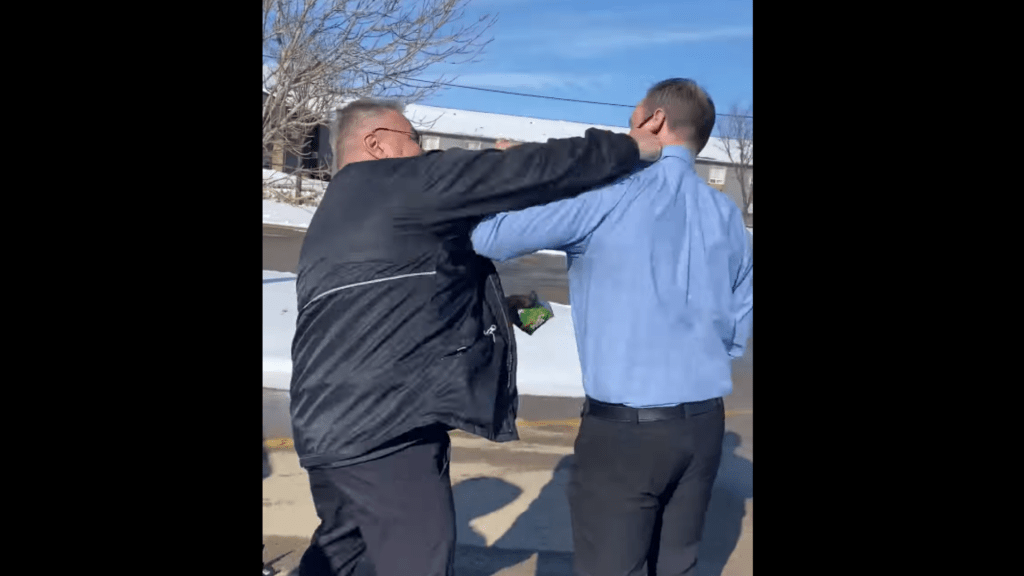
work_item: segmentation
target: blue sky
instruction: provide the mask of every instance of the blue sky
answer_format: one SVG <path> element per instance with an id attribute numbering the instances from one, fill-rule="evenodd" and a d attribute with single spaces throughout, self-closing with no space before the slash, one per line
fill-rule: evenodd
<path id="1" fill-rule="evenodd" d="M 488 32 L 493 39 L 478 62 L 451 68 L 437 69 L 419 76 L 428 80 L 443 72 L 454 84 L 592 101 L 634 105 L 654 82 L 671 77 L 693 77 L 709 91 L 719 112 L 727 112 L 732 104 L 752 105 L 752 0 L 507 0 L 470 0 L 464 17 L 469 22 L 484 14 L 498 14 L 498 21 Z M 538 99 L 455 88 L 447 88 L 420 103 L 436 106 L 619 126 L 625 126 L 631 110 L 627 108 Z"/>

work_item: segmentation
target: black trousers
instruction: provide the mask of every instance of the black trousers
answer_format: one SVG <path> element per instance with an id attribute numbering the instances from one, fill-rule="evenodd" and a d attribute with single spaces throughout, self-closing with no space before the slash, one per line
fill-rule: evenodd
<path id="1" fill-rule="evenodd" d="M 568 489 L 574 544 L 574 576 L 677 576 L 694 574 L 705 516 L 720 461 L 724 431 L 724 405 L 721 399 L 681 406 L 670 420 L 640 421 L 635 410 L 605 405 L 588 399 L 575 447 L 575 456 Z M 598 415 L 599 408 L 614 413 Z"/>
<path id="2" fill-rule="evenodd" d="M 454 503 L 449 473 L 450 441 L 446 431 L 432 433 L 416 444 L 374 460 L 337 468 L 311 469 L 309 473 L 313 500 L 321 523 L 300 563 L 298 576 L 353 576 L 362 561 L 368 560 L 373 570 L 360 569 L 358 574 L 374 574 L 378 576 L 453 576 L 456 533 Z"/>

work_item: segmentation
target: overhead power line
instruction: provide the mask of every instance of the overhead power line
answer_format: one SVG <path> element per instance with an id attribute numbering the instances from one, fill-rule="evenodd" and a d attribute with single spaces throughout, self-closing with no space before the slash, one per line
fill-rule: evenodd
<path id="1" fill-rule="evenodd" d="M 523 93 L 493 89 L 459 85 L 441 82 L 433 82 L 425 80 L 409 78 L 402 78 L 400 79 L 429 83 L 435 83 L 441 85 L 458 88 L 491 92 L 520 96 L 581 103 L 621 107 L 633 109 L 635 105 L 599 102 L 581 100 Z M 717 113 L 718 116 L 741 116 L 731 114 L 721 113 Z M 754 117 L 747 115 L 742 115 L 742 117 L 751 119 Z"/>
<path id="2" fill-rule="evenodd" d="M 633 109 L 634 105 L 589 101 L 543 95 L 521 93 L 517 92 L 502 90 L 461 85 L 413 78 L 401 77 L 395 77 L 396 79 L 434 84 L 457 88 L 505 94 L 518 96 L 589 104 L 611 106 L 628 108 Z M 749 115 L 738 115 L 723 113 L 716 113 L 717 116 L 737 116 L 745 118 L 752 119 L 753 117 Z M 382 74 L 369 72 L 372 74 L 384 76 Z"/>

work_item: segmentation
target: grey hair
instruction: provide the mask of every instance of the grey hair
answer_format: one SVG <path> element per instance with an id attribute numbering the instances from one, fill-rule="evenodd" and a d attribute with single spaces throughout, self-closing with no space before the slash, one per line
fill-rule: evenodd
<path id="1" fill-rule="evenodd" d="M 395 111 L 404 115 L 405 105 L 398 101 L 363 98 L 349 103 L 335 111 L 335 117 L 331 123 L 331 141 L 336 167 L 340 166 L 344 156 L 344 143 L 350 134 L 353 127 L 357 126 L 366 120 L 377 116 L 387 111 Z"/>
<path id="2" fill-rule="evenodd" d="M 696 147 L 698 153 L 705 147 L 711 135 L 715 123 L 716 113 L 714 104 L 707 92 L 691 79 L 673 78 L 658 83 L 649 90 L 644 100 L 648 113 L 652 113 L 656 108 L 664 109 L 669 130 L 673 132 L 688 131 L 688 138 Z"/>

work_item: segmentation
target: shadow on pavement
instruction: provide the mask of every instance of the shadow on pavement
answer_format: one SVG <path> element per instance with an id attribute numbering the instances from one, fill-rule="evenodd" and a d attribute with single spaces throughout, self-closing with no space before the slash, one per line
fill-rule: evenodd
<path id="1" fill-rule="evenodd" d="M 478 477 L 465 480 L 453 486 L 453 494 L 455 503 L 457 526 L 457 539 L 459 543 L 486 548 L 486 542 L 484 537 L 471 527 L 470 522 L 474 519 L 494 512 L 512 503 L 523 492 L 520 488 L 502 479 L 491 477 Z"/>
<path id="2" fill-rule="evenodd" d="M 536 571 L 514 573 L 532 576 L 568 575 L 572 573 L 572 553 L 547 549 L 552 542 L 571 543 L 571 522 L 565 489 L 572 455 L 563 458 L 557 465 L 554 476 L 528 508 L 492 546 L 488 547 L 484 538 L 469 525 L 473 519 L 489 514 L 513 502 L 521 492 L 519 488 L 499 478 L 487 477 L 467 480 L 454 486 L 460 547 L 457 558 L 459 576 L 496 576 L 500 571 L 524 563 L 536 554 Z M 697 572 L 697 576 L 721 576 L 742 535 L 747 500 L 752 498 L 752 462 L 734 453 L 741 443 L 741 437 L 734 432 L 727 432 L 723 440 L 723 455 L 706 518 Z"/>
<path id="3" fill-rule="evenodd" d="M 725 566 L 735 549 L 742 534 L 744 517 L 746 512 L 746 500 L 752 498 L 752 462 L 734 453 L 741 444 L 741 437 L 733 432 L 727 432 L 723 440 L 723 448 L 722 459 L 710 501 L 703 534 L 698 565 L 697 576 L 720 576 Z"/>
<path id="4" fill-rule="evenodd" d="M 457 573 L 461 576 L 495 576 L 503 570 L 522 564 L 536 555 L 536 568 L 528 572 L 519 570 L 513 573 L 531 576 L 551 576 L 571 574 L 571 553 L 546 549 L 550 541 L 571 541 L 571 527 L 565 490 L 565 484 L 572 456 L 565 456 L 557 464 L 553 478 L 541 490 L 538 496 L 503 535 L 488 547 L 484 538 L 471 527 L 472 520 L 496 511 L 513 502 L 522 493 L 521 489 L 502 479 L 490 477 L 474 478 L 459 483 L 454 488 L 460 547 L 457 554 Z"/>
<path id="5" fill-rule="evenodd" d="M 571 547 L 571 524 L 565 488 L 573 456 L 567 455 L 558 462 L 552 478 L 506 532 L 488 547 L 485 537 L 472 527 L 472 521 L 502 509 L 516 500 L 523 492 L 518 486 L 497 477 L 480 477 L 464 480 L 453 487 L 457 526 L 456 575 L 461 576 L 566 576 L 572 573 L 572 553 L 552 549 Z M 747 500 L 752 498 L 752 462 L 734 453 L 742 441 L 736 432 L 727 432 L 723 441 L 723 456 L 707 513 L 697 572 L 697 576 L 720 576 L 742 535 Z M 278 558 L 284 552 L 292 549 L 293 555 L 275 567 L 284 568 L 281 575 L 289 574 L 309 543 L 309 539 L 285 539 L 271 537 L 266 542 L 265 556 Z M 355 576 L 373 576 L 373 567 L 364 561 Z"/>

